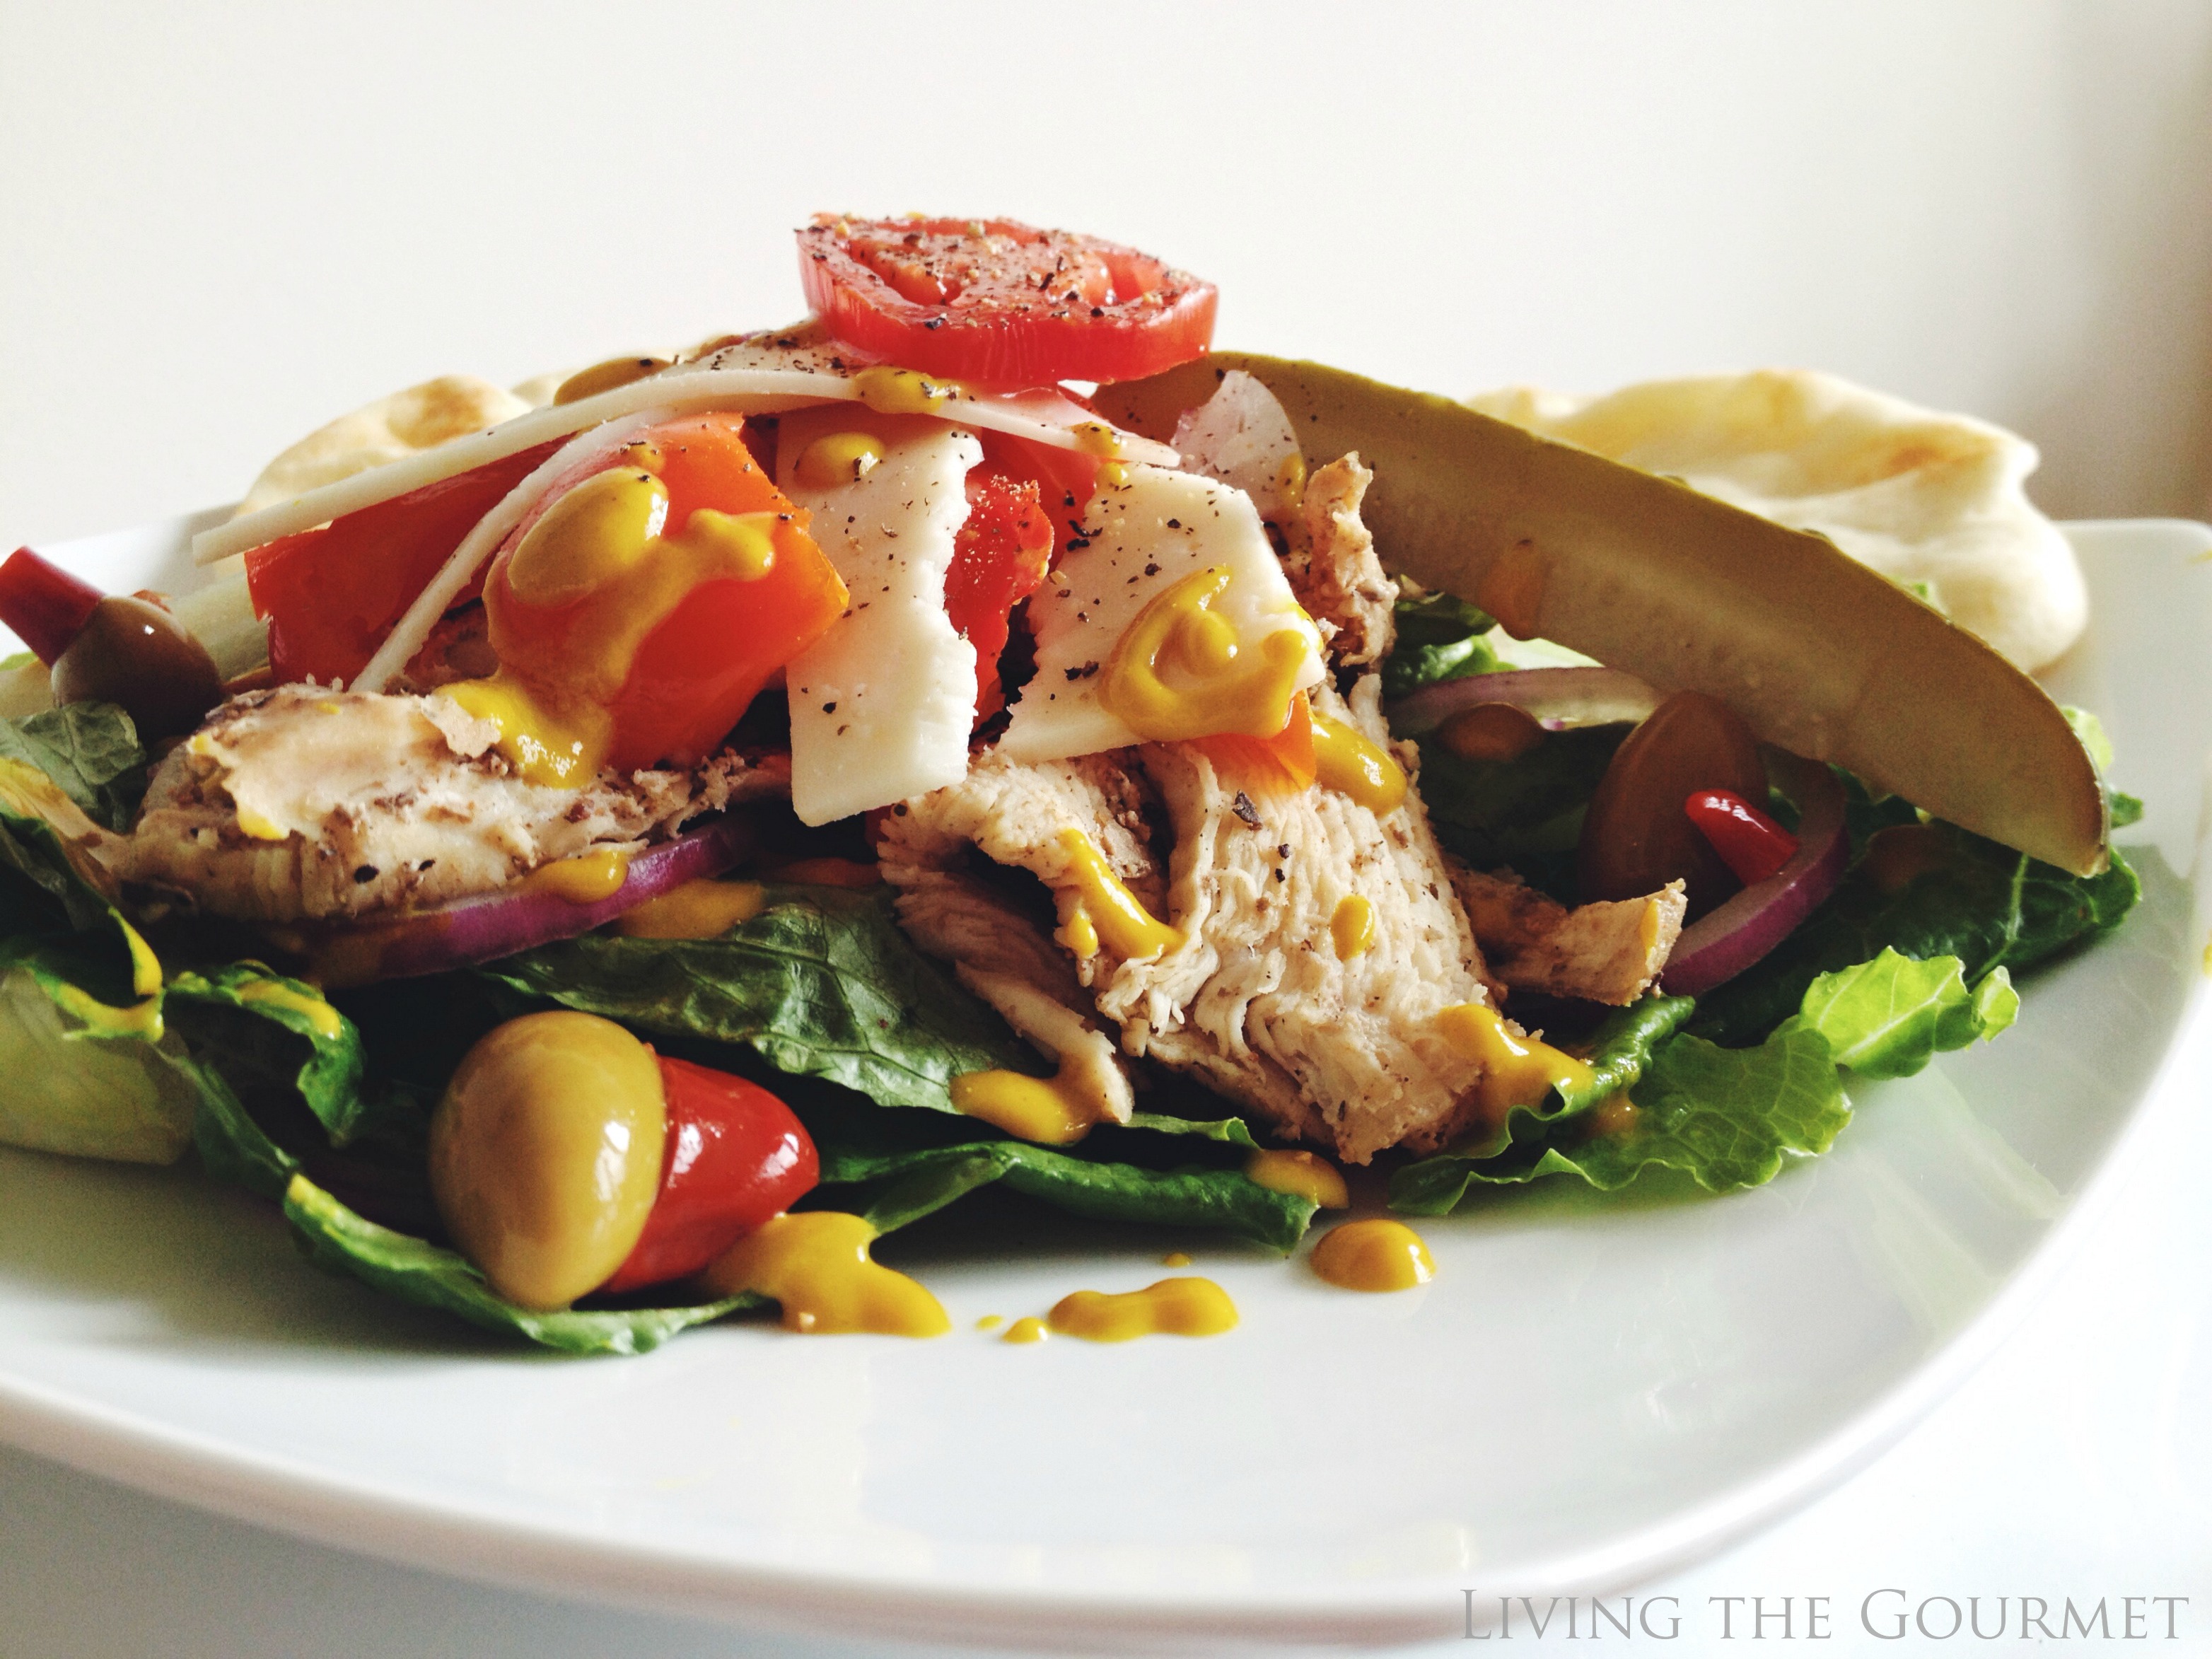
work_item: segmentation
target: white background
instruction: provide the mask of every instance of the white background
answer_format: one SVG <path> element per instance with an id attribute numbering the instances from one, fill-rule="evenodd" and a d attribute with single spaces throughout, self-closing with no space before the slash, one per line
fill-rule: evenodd
<path id="1" fill-rule="evenodd" d="M 815 208 L 1003 213 L 1132 241 L 1220 282 L 1222 343 L 1310 356 L 1445 392 L 1521 380 L 1588 389 L 1653 375 L 1778 363 L 1819 366 L 2015 426 L 2044 447 L 2039 497 L 2059 514 L 2204 514 L 2212 473 L 2212 4 L 2145 0 L 1302 7 L 36 5 L 0 3 L 0 538 L 59 539 L 230 498 L 276 449 L 355 403 L 458 368 L 505 380 L 786 319 L 799 310 L 790 229 Z M 1884 1584 L 1954 1595 L 2193 1594 L 2197 1639 L 2212 1644 L 2212 1238 L 2197 1174 L 2212 1163 L 2203 1073 L 2167 1115 L 2174 1135 L 2045 1306 L 1966 1391 L 1869 1473 L 1793 1522 L 1659 1588 L 1702 1609 L 1674 1652 L 1718 1636 L 1711 1595 L 1832 1596 L 1837 1651 L 1917 1650 L 1853 1638 L 1858 1598 Z M 738 1650 L 726 1633 L 462 1587 L 212 1522 L 9 1454 L 0 1455 L 0 1656 L 706 1653 Z"/>

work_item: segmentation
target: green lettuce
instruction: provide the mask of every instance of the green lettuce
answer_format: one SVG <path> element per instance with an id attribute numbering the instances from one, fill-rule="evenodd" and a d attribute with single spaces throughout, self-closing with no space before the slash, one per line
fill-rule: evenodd
<path id="1" fill-rule="evenodd" d="M 2021 1000 L 2005 967 L 1995 968 L 1970 989 L 1960 959 L 1948 956 L 1918 961 L 1887 948 L 1871 961 L 1818 977 L 1808 989 L 1793 1024 L 1819 1033 L 1827 1042 L 1836 1064 L 1872 1079 L 1910 1076 L 1923 1069 L 1936 1052 L 1962 1048 L 1976 1040 L 1988 1042 L 2014 1023 Z"/>
<path id="2" fill-rule="evenodd" d="M 1887 891 L 1863 863 L 1854 868 L 1833 896 L 1754 968 L 1701 998 L 1690 1030 L 1727 1046 L 1756 1042 L 1799 1010 L 1809 988 L 1819 976 L 1874 961 L 1887 951 L 1921 961 L 1956 957 L 1966 981 L 1977 986 L 2000 967 L 2016 974 L 2116 928 L 2140 895 L 2140 882 L 2118 850 L 2104 873 L 2080 878 L 1946 823 L 1929 826 L 1941 839 L 1941 861 L 1895 891 Z"/>
<path id="3" fill-rule="evenodd" d="M 714 939 L 670 942 L 597 933 L 533 950 L 487 966 L 482 972 L 516 990 L 653 1032 L 748 1048 L 781 1073 L 833 1081 L 884 1105 L 953 1111 L 950 1080 L 962 1073 L 997 1068 L 1036 1071 L 1036 1057 L 988 1008 L 915 947 L 896 924 L 888 890 L 771 885 L 763 911 Z"/>
<path id="4" fill-rule="evenodd" d="M 1384 697 L 1395 702 L 1427 686 L 1488 672 L 1498 666 L 1497 659 L 1482 637 L 1494 624 L 1492 617 L 1450 592 L 1423 592 L 1407 585 L 1395 606 L 1395 642 L 1382 667 Z"/>
<path id="5" fill-rule="evenodd" d="M 118 706 L 97 702 L 78 702 L 61 706 L 24 717 L 0 720 L 0 757 L 18 761 L 40 769 L 95 822 L 112 831 L 126 831 L 145 787 L 147 757 L 130 716 Z"/>
<path id="6" fill-rule="evenodd" d="M 181 1041 L 172 1033 L 120 1030 L 85 1004 L 96 1001 L 73 975 L 73 965 L 27 941 L 10 940 L 14 962 L 0 968 L 0 1142 L 67 1155 L 152 1164 L 173 1163 L 190 1143 L 198 1097 Z M 78 991 L 83 1000 L 61 995 L 64 988 Z"/>
<path id="7" fill-rule="evenodd" d="M 635 1355 L 648 1351 L 685 1328 L 720 1318 L 741 1308 L 769 1305 L 768 1298 L 748 1293 L 694 1304 L 638 1308 L 569 1309 L 548 1312 L 524 1309 L 496 1294 L 473 1266 L 456 1252 L 368 1221 L 303 1176 L 294 1176 L 282 1194 L 284 1211 L 303 1253 L 317 1266 L 340 1276 L 350 1276 L 407 1302 L 453 1314 L 486 1329 L 522 1336 L 547 1347 L 574 1354 Z"/>
<path id="8" fill-rule="evenodd" d="M 1447 850 L 1479 870 L 1510 866 L 1532 884 L 1571 903 L 1576 901 L 1572 884 L 1575 857 L 1587 804 L 1630 726 L 1610 725 L 1569 729 L 1547 735 L 1544 741 L 1512 760 L 1472 760 L 1452 753 L 1436 732 L 1419 736 L 1421 791 L 1436 834 Z"/>

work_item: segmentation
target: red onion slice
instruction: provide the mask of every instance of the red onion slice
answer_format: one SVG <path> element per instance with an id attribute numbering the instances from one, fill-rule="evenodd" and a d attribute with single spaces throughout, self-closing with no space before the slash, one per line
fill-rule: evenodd
<path id="1" fill-rule="evenodd" d="M 689 880 L 720 874 L 751 854 L 758 837 L 750 817 L 726 817 L 639 854 L 629 862 L 622 887 L 605 899 L 578 903 L 525 879 L 493 892 L 401 915 L 347 926 L 328 925 L 289 932 L 284 943 L 307 957 L 309 973 L 327 988 L 338 988 L 386 979 L 426 975 L 504 957 L 541 945 L 578 936 Z"/>
<path id="2" fill-rule="evenodd" d="M 1436 728 L 1457 712 L 1487 702 L 1516 706 L 1550 728 L 1640 721 L 1659 703 L 1659 695 L 1649 684 L 1624 671 L 1598 665 L 1504 671 L 1474 675 L 1428 687 L 1389 707 L 1391 728 L 1401 736 L 1414 736 Z"/>
<path id="3" fill-rule="evenodd" d="M 1763 751 L 1777 782 L 1800 806 L 1799 850 L 1775 875 L 1741 890 L 1681 933 L 1662 975 L 1661 989 L 1668 994 L 1701 995 L 1751 967 L 1780 944 L 1839 884 L 1850 860 L 1843 792 L 1827 767 L 1770 747 Z"/>

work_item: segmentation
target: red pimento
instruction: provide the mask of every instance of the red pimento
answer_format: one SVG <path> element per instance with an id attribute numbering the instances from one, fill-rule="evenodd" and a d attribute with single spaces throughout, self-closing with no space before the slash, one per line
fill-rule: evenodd
<path id="1" fill-rule="evenodd" d="M 1747 887 L 1776 875 L 1799 850 L 1799 840 L 1769 816 L 1732 791 L 1715 789 L 1694 792 L 1686 799 L 1684 809 L 1689 819 L 1739 880 Z"/>
<path id="2" fill-rule="evenodd" d="M 599 1289 L 604 1292 L 620 1292 L 691 1275 L 714 1261 L 740 1237 L 782 1212 L 814 1187 L 819 1176 L 817 1152 L 803 1126 L 778 1097 L 744 1079 L 665 1055 L 656 1055 L 664 1088 L 665 1126 L 660 1186 L 643 1231 L 623 1264 Z"/>
<path id="3" fill-rule="evenodd" d="M 1004 706 L 998 663 L 1009 635 L 1011 609 L 1038 586 L 1050 562 L 1054 544 L 1053 527 L 1040 501 L 1039 484 L 1032 480 L 1016 480 L 985 466 L 969 472 L 965 487 L 970 511 L 957 534 L 953 556 L 945 578 L 945 608 L 954 628 L 975 647 L 978 690 L 976 717 L 986 718 Z"/>

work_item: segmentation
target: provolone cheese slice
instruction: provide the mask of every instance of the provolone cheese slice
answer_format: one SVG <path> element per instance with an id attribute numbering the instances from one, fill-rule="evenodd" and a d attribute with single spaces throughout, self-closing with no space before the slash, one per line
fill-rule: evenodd
<path id="1" fill-rule="evenodd" d="M 798 480 L 799 460 L 812 441 L 854 422 L 848 410 L 832 408 L 787 417 L 778 444 L 779 483 L 792 501 L 811 514 L 811 533 L 848 586 L 849 607 L 821 639 L 788 665 L 793 809 L 803 823 L 823 823 L 957 782 L 964 776 L 978 692 L 975 648 L 955 631 L 945 607 L 945 580 L 957 531 L 967 517 L 966 473 L 982 460 L 981 443 L 971 432 L 927 418 L 872 418 L 866 424 L 882 443 L 883 457 L 860 477 L 828 489 L 810 488 Z"/>
<path id="2" fill-rule="evenodd" d="M 1216 479 L 1139 464 L 1117 484 L 1103 481 L 1085 515 L 1084 546 L 1069 545 L 1058 560 L 1056 573 L 1029 601 L 1037 672 L 1020 696 L 1000 747 L 1009 759 L 1024 763 L 1082 756 L 1140 742 L 1142 738 L 1102 706 L 1097 695 L 1101 667 L 1124 631 L 1149 603 L 1183 578 L 1213 566 L 1228 567 L 1231 580 L 1211 609 L 1232 625 L 1244 647 L 1285 629 L 1297 629 L 1308 642 L 1309 659 L 1297 683 L 1300 689 L 1319 683 L 1324 671 L 1319 632 L 1297 604 L 1250 498 Z"/>

